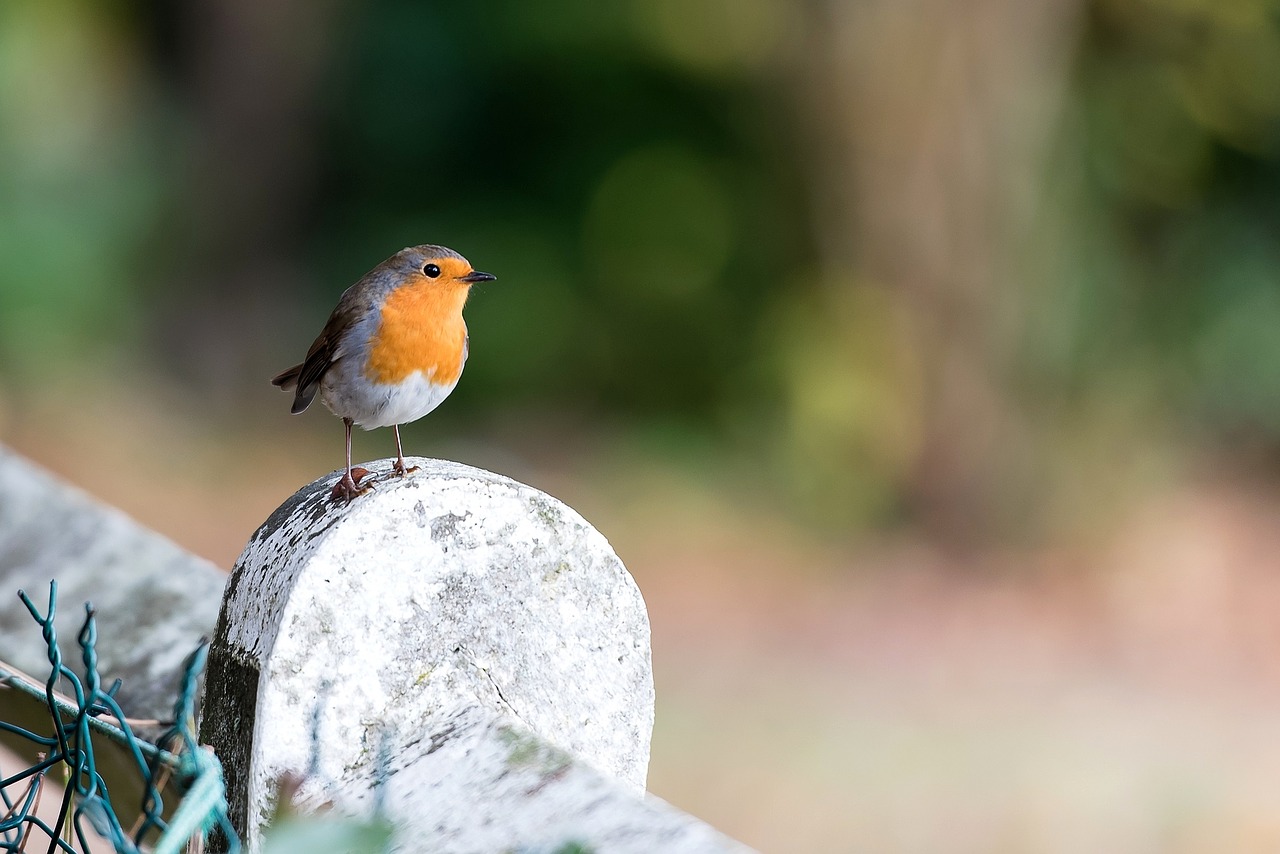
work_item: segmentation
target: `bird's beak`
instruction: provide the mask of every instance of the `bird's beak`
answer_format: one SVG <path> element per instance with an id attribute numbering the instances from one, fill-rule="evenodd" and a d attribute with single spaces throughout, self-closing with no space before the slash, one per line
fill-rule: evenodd
<path id="1" fill-rule="evenodd" d="M 477 271 L 474 271 L 459 278 L 460 281 L 471 284 L 488 281 L 495 281 L 497 277 L 489 273 Z"/>

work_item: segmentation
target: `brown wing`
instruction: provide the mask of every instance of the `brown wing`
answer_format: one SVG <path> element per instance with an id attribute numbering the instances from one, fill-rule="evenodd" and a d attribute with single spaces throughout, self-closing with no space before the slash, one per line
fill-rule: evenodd
<path id="1" fill-rule="evenodd" d="M 294 389 L 295 395 L 291 410 L 293 414 L 301 413 L 309 406 L 319 389 L 321 381 L 338 356 L 338 349 L 341 337 L 361 311 L 367 309 L 359 295 L 359 286 L 348 289 L 343 295 L 322 331 L 311 346 L 303 362 L 283 372 L 271 380 L 273 384 L 285 390 Z"/>

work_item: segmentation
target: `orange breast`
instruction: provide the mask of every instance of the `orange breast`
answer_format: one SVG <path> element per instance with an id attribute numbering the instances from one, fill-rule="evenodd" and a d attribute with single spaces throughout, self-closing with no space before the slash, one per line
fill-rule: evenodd
<path id="1" fill-rule="evenodd" d="M 440 384 L 451 384 L 457 381 L 463 366 L 466 332 L 462 312 L 469 288 L 444 286 L 424 281 L 403 286 L 388 296 L 381 310 L 381 323 L 372 341 L 365 373 L 371 381 L 386 384 L 401 382 L 417 370 Z"/>

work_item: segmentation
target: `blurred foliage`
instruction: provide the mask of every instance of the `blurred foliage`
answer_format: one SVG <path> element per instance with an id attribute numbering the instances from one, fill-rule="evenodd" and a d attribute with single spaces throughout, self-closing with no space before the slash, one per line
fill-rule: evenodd
<path id="1" fill-rule="evenodd" d="M 1280 437 L 1280 273 L 1280 161 L 1280 14 L 1280 4 L 1266 0 L 1108 0 L 1095 4 L 1077 68 L 1076 131 L 1087 158 L 1089 184 L 1077 219 L 1079 269 L 1070 271 L 1062 288 L 1079 308 L 1067 376 L 1086 391 L 1120 365 L 1142 364 L 1153 395 L 1214 431 L 1240 431 L 1263 438 L 1272 447 Z"/>
<path id="2" fill-rule="evenodd" d="M 208 0 L 179 7 L 139 0 L 11 0 L 0 6 L 0 354 L 8 380 L 26 384 L 117 351 L 144 355 L 180 379 L 244 403 L 270 373 L 302 352 L 340 290 L 396 248 L 425 241 L 450 244 L 500 280 L 476 292 L 469 310 L 474 352 L 451 412 L 535 411 L 604 421 L 667 443 L 735 448 L 753 471 L 781 484 L 800 513 L 832 524 L 958 513 L 956 527 L 999 528 L 1063 469 L 1076 469 L 1075 451 L 1115 427 L 1133 438 L 1184 430 L 1221 441 L 1242 433 L 1280 449 L 1280 232 L 1276 201 L 1280 183 L 1280 5 L 1270 0 L 1094 0 L 1077 4 L 993 1 L 985 18 L 934 0 L 901 15 L 889 0 L 616 0 L 485 0 L 475 3 Z"/>
<path id="3" fill-rule="evenodd" d="M 305 816 L 279 821 L 266 829 L 263 849 L 268 854 L 288 854 L 305 851 L 317 854 L 381 854 L 389 849 L 394 835 L 394 828 L 387 822 L 376 819 L 364 821 L 327 816 Z"/>
<path id="4" fill-rule="evenodd" d="M 89 357 L 108 335 L 125 335 L 134 328 L 139 306 L 139 249 L 154 226 L 164 179 L 160 123 L 152 82 L 133 42 L 135 36 L 95 4 L 66 0 L 19 2 L 0 4 L 0 353 L 6 371 L 37 380 L 51 363 L 63 367 Z"/>

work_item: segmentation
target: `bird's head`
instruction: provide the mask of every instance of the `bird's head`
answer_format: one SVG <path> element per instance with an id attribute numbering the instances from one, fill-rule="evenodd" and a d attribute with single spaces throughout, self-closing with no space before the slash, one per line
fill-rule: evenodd
<path id="1" fill-rule="evenodd" d="M 466 258 L 446 247 L 435 245 L 421 245 L 402 250 L 394 259 L 399 272 L 409 281 L 445 288 L 468 288 L 476 283 L 496 280 L 495 275 L 475 270 Z"/>

